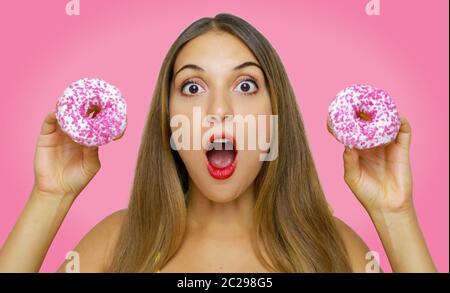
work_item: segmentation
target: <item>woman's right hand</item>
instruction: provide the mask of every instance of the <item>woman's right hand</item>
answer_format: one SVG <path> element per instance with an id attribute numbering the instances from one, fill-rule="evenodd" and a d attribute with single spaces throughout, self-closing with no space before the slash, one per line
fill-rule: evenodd
<path id="1" fill-rule="evenodd" d="M 47 195 L 70 196 L 75 197 L 80 193 L 100 169 L 100 162 L 98 154 L 98 147 L 90 147 L 84 146 L 75 142 L 66 134 L 62 131 L 57 122 L 55 113 L 51 112 L 46 117 L 42 125 L 36 148 L 34 163 L 34 169 L 35 177 L 34 190 Z"/>
<path id="2" fill-rule="evenodd" d="M 98 171 L 100 167 L 97 147 L 87 147 L 75 142 L 59 128 L 54 111 L 47 115 L 42 125 L 40 134 L 37 142 L 34 163 L 35 182 L 29 198 L 22 212 L 0 251 L 0 272 L 38 272 L 43 262 L 49 248 L 58 230 L 77 195 L 81 192 Z"/>

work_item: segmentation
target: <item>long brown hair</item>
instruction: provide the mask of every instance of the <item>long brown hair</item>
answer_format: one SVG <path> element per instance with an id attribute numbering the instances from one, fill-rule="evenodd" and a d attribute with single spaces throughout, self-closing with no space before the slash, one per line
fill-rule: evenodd
<path id="1" fill-rule="evenodd" d="M 188 189 L 188 173 L 177 152 L 170 149 L 170 135 L 168 103 L 173 72 L 173 66 L 178 53 L 187 42 L 209 31 L 227 32 L 236 36 L 252 51 L 263 69 L 271 100 L 273 114 L 278 116 L 278 124 L 279 151 L 277 160 L 264 162 L 262 168 L 255 181 L 256 200 L 254 209 L 255 233 L 267 254 L 269 261 L 265 258 L 260 250 L 256 249 L 257 255 L 261 262 L 269 271 L 282 272 L 344 272 L 351 271 L 346 251 L 326 202 L 308 144 L 302 120 L 293 90 L 281 61 L 275 50 L 263 35 L 241 18 L 228 14 L 219 14 L 212 18 L 201 18 L 193 23 L 183 31 L 170 48 L 162 64 L 141 142 L 130 202 L 109 268 L 113 272 L 153 272 L 163 267 L 176 252 L 182 242 L 186 225 L 186 201 L 185 194 Z"/>

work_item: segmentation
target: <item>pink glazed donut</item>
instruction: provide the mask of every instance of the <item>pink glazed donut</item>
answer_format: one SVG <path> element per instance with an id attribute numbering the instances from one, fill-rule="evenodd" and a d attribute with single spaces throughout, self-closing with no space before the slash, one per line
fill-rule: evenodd
<path id="1" fill-rule="evenodd" d="M 66 88 L 59 100 L 56 107 L 56 116 L 58 123 L 63 131 L 69 135 L 76 142 L 88 146 L 98 146 L 106 144 L 121 136 L 125 130 L 127 122 L 126 113 L 127 107 L 126 103 L 119 90 L 110 84 L 102 80 L 94 78 L 84 78 L 74 82 Z"/>
<path id="2" fill-rule="evenodd" d="M 362 149 L 367 149 L 386 144 L 394 140 L 400 128 L 400 118 L 396 107 L 392 99 L 385 91 L 373 87 L 369 85 L 355 84 L 340 91 L 330 105 L 328 111 L 328 126 L 338 141 L 351 148 Z"/>

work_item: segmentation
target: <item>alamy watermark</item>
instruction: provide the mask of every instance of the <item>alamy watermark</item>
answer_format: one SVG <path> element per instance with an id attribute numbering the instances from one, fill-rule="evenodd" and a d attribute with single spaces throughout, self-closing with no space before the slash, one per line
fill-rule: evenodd
<path id="1" fill-rule="evenodd" d="M 380 271 L 380 260 L 379 253 L 376 251 L 368 251 L 365 256 L 365 259 L 368 261 L 365 267 L 365 272 L 368 273 L 379 273 Z"/>
<path id="2" fill-rule="evenodd" d="M 202 149 L 206 150 L 211 149 L 211 137 L 218 138 L 222 138 L 223 133 L 226 139 L 230 136 L 234 138 L 233 144 L 225 144 L 223 150 L 261 150 L 260 161 L 270 161 L 275 160 L 278 156 L 278 115 L 255 115 L 251 114 L 245 115 L 230 115 L 224 121 L 217 115 L 207 115 L 202 118 L 202 114 L 201 107 L 193 107 L 192 120 L 186 115 L 177 114 L 170 118 L 170 126 L 176 129 L 171 134 L 170 142 L 172 150 L 198 150 Z M 208 128 L 201 136 L 202 128 Z M 217 150 L 221 145 L 213 147 Z M 194 139 L 191 143 L 191 134 Z"/>
<path id="3" fill-rule="evenodd" d="M 69 0 L 65 7 L 65 11 L 67 15 L 72 16 L 76 16 L 80 15 L 80 0 Z"/>
<path id="4" fill-rule="evenodd" d="M 372 16 L 379 16 L 380 14 L 380 1 L 382 0 L 370 0 L 365 6 L 365 11 L 367 15 Z"/>
<path id="5" fill-rule="evenodd" d="M 65 268 L 65 272 L 68 273 L 80 273 L 80 256 L 78 252 L 74 251 L 68 251 L 65 258 L 67 260 Z"/>

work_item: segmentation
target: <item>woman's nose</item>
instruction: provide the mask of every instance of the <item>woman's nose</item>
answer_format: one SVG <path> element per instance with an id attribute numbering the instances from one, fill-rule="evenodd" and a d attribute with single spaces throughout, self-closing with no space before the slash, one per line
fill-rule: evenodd
<path id="1" fill-rule="evenodd" d="M 207 113 L 209 122 L 213 119 L 218 120 L 220 120 L 215 122 L 223 122 L 228 119 L 232 119 L 233 113 L 232 107 L 228 98 L 225 94 L 216 95 L 215 96 L 210 98 L 210 103 L 209 101 L 208 106 Z"/>

